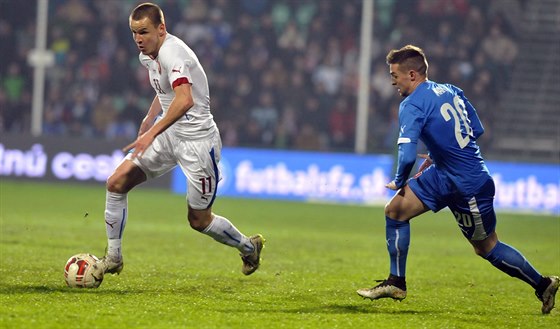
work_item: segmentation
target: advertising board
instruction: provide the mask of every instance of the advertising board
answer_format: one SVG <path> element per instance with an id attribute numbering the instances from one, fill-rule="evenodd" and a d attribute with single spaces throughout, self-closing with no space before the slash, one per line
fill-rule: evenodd
<path id="1" fill-rule="evenodd" d="M 393 178 L 394 158 L 388 155 L 365 155 L 307 152 L 265 150 L 234 148 L 223 148 L 220 168 L 222 175 L 218 191 L 219 195 L 235 197 L 361 204 L 383 204 L 393 196 L 394 192 L 383 187 Z M 534 164 L 495 162 L 489 161 L 487 164 L 496 183 L 496 195 L 495 204 L 497 210 L 524 211 L 560 214 L 560 166 L 555 164 Z M 177 193 L 186 193 L 185 178 L 180 170 L 174 170 L 172 180 L 172 190 Z"/>

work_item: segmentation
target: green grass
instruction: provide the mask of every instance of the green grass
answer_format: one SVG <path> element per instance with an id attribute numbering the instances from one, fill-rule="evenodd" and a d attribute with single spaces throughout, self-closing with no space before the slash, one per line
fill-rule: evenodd
<path id="1" fill-rule="evenodd" d="M 540 303 L 534 296 L 531 287 L 498 271 L 473 253 L 447 210 L 436 214 L 430 213 L 413 220 L 411 246 L 407 271 L 409 296 L 401 303 L 390 300 L 367 301 L 356 296 L 355 289 L 373 285 L 388 274 L 388 258 L 385 246 L 383 209 L 379 207 L 346 206 L 218 198 L 213 211 L 228 217 L 245 234 L 262 233 L 267 239 L 261 269 L 247 278 L 240 273 L 241 262 L 236 251 L 190 229 L 187 224 L 184 196 L 140 187 L 129 195 L 130 214 L 124 237 L 125 268 L 120 276 L 107 276 L 99 289 L 73 289 L 66 287 L 63 278 L 63 266 L 70 255 L 87 251 L 102 257 L 106 241 L 103 216 L 105 193 L 103 187 L 21 182 L 2 180 L 0 184 L 0 328 L 352 328 L 558 328 L 560 324 L 560 308 L 546 316 L 540 315 Z M 503 241 L 515 246 L 544 274 L 560 274 L 560 221 L 557 217 L 499 214 L 498 233 Z"/>

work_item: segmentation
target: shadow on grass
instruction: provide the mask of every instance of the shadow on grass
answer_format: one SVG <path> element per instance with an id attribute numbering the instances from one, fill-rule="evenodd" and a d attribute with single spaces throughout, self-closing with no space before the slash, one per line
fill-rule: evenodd
<path id="1" fill-rule="evenodd" d="M 47 294 L 60 293 L 83 294 L 93 293 L 98 294 L 117 295 L 136 294 L 140 294 L 145 291 L 139 290 L 105 289 L 72 288 L 65 286 L 32 285 L 27 286 L 17 285 L 13 285 L 11 286 L 4 286 L 0 287 L 0 295 L 32 294 Z"/>
<path id="2" fill-rule="evenodd" d="M 367 305 L 339 304 L 332 304 L 328 305 L 324 305 L 315 307 L 305 307 L 300 309 L 288 310 L 283 311 L 286 313 L 303 313 L 326 314 L 409 314 L 413 315 L 420 314 L 427 314 L 442 313 L 438 310 L 425 310 L 399 309 L 388 308 L 383 305 L 373 306 L 371 304 Z"/>
<path id="3" fill-rule="evenodd" d="M 445 313 L 443 310 L 436 309 L 425 310 L 416 310 L 408 308 L 401 308 L 397 309 L 391 308 L 386 305 L 379 305 L 373 306 L 370 304 L 361 305 L 347 304 L 332 303 L 327 305 L 307 306 L 294 306 L 286 305 L 279 307 L 253 308 L 242 308 L 238 307 L 234 309 L 216 309 L 217 312 L 228 313 L 273 313 L 296 314 L 321 314 L 325 315 L 332 314 L 382 314 L 405 315 L 438 314 Z"/>
<path id="4" fill-rule="evenodd" d="M 29 294 L 47 295 L 60 293 L 67 294 L 84 294 L 107 295 L 137 295 L 144 294 L 148 295 L 157 294 L 175 294 L 189 296 L 196 296 L 205 297 L 208 290 L 207 286 L 203 284 L 172 286 L 174 285 L 162 286 L 157 286 L 135 287 L 117 284 L 117 285 L 103 283 L 102 287 L 96 288 L 71 288 L 64 285 L 42 285 L 6 284 L 0 285 L 0 295 L 22 295 Z M 220 288 L 221 292 L 229 293 L 234 293 L 235 289 L 228 287 Z"/>

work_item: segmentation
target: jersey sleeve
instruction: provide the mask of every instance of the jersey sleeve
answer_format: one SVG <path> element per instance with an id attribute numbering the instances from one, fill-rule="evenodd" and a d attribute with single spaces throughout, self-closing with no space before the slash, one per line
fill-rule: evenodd
<path id="1" fill-rule="evenodd" d="M 187 83 L 192 84 L 192 78 L 190 70 L 190 66 L 193 62 L 188 56 L 182 49 L 169 49 L 162 53 L 161 56 L 160 63 L 166 71 L 168 75 L 169 82 L 173 89 L 179 85 Z"/>
<path id="2" fill-rule="evenodd" d="M 408 178 L 416 160 L 416 152 L 417 144 L 425 119 L 425 114 L 416 106 L 407 103 L 402 106 L 399 113 L 399 118 L 400 128 L 399 137 L 397 142 L 398 146 L 398 152 L 397 169 L 394 180 L 396 185 L 398 188 L 402 187 Z"/>
<path id="3" fill-rule="evenodd" d="M 407 143 L 403 144 L 398 144 L 398 162 L 397 169 L 394 180 L 395 184 L 397 188 L 401 188 L 405 183 L 408 178 L 413 167 L 416 159 L 416 143 Z"/>

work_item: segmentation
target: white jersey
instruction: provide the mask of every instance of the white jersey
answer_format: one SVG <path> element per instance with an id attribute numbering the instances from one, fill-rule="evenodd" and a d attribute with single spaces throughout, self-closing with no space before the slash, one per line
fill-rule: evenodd
<path id="1" fill-rule="evenodd" d="M 175 95 L 173 87 L 185 83 L 192 84 L 192 93 L 194 104 L 183 117 L 179 119 L 168 129 L 176 136 L 191 139 L 209 138 L 217 129 L 210 110 L 210 101 L 208 81 L 205 73 L 195 53 L 179 38 L 168 33 L 160 49 L 156 59 L 152 59 L 148 56 L 140 53 L 139 57 L 141 64 L 148 68 L 150 82 L 156 93 L 162 107 L 164 117 Z"/>

